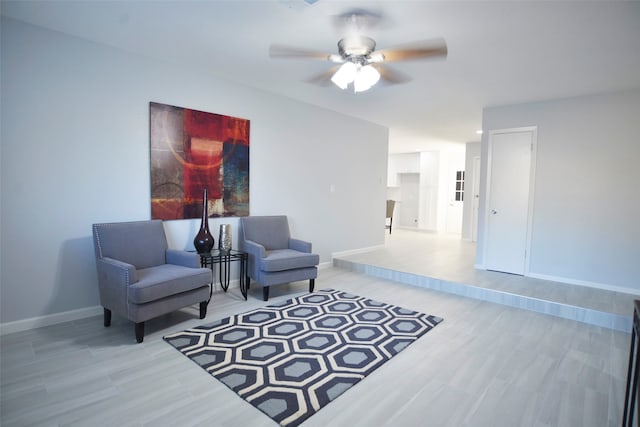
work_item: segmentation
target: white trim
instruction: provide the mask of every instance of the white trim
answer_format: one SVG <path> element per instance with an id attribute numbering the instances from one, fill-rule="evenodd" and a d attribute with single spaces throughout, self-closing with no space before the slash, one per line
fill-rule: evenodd
<path id="1" fill-rule="evenodd" d="M 488 211 L 489 207 L 490 197 L 492 158 L 492 140 L 494 135 L 510 133 L 520 133 L 531 132 L 531 142 L 532 146 L 531 151 L 529 185 L 529 194 L 527 220 L 527 227 L 525 247 L 524 268 L 524 275 L 529 277 L 530 267 L 533 217 L 536 169 L 537 145 L 537 126 L 530 126 L 526 127 L 512 128 L 494 130 L 490 130 L 487 141 L 487 164 L 485 184 L 485 212 L 483 228 L 484 232 L 482 250 L 483 260 L 486 260 L 488 247 L 489 229 Z"/>
<path id="2" fill-rule="evenodd" d="M 0 324 L 0 336 L 14 333 L 21 332 L 71 321 L 78 320 L 103 314 L 103 306 L 93 306 L 84 308 L 25 319 L 4 323 Z M 333 261 L 320 263 L 318 266 L 319 269 L 325 269 L 333 267 Z M 239 288 L 240 280 L 236 279 L 230 281 L 229 288 Z M 217 282 L 214 286 L 214 293 L 222 290 Z M 357 250 L 352 253 L 359 253 Z M 377 249 L 376 247 L 369 250 Z"/>
<path id="3" fill-rule="evenodd" d="M 633 295 L 640 296 L 640 289 L 635 289 L 624 287 L 594 282 L 592 282 L 575 279 L 557 276 L 533 273 L 529 273 L 527 277 L 544 280 L 564 283 L 567 284 L 575 285 L 616 292 Z"/>
<path id="4" fill-rule="evenodd" d="M 601 283 L 585 281 L 581 280 L 558 276 L 533 273 L 530 272 L 523 277 L 527 277 L 548 281 L 556 282 L 573 285 L 588 287 L 603 290 L 622 293 L 631 295 L 640 296 L 640 289 L 636 289 L 612 285 Z M 486 267 L 482 264 L 475 264 L 474 268 L 487 271 Z"/>
<path id="5" fill-rule="evenodd" d="M 533 221 L 535 198 L 535 184 L 537 172 L 537 126 L 534 126 L 522 129 L 530 129 L 532 133 L 530 167 L 529 196 L 528 207 L 527 230 L 526 244 L 525 263 L 525 274 L 530 274 L 532 238 L 533 230 Z"/>
<path id="6" fill-rule="evenodd" d="M 0 336 L 13 333 L 26 331 L 38 328 L 95 316 L 103 315 L 103 306 L 94 306 L 37 317 L 9 322 L 0 324 Z M 230 280 L 229 289 L 238 288 L 240 283 L 239 279 Z M 214 293 L 223 291 L 219 283 L 215 283 L 213 291 Z"/>
<path id="7" fill-rule="evenodd" d="M 319 270 L 322 269 L 331 268 L 333 264 L 332 265 L 332 261 L 327 261 L 329 262 L 323 262 L 318 264 L 318 268 Z"/>
<path id="8" fill-rule="evenodd" d="M 20 332 L 57 324 L 86 318 L 104 314 L 102 306 L 93 306 L 74 310 L 26 319 L 19 320 L 0 324 L 0 336 L 13 333 Z"/>
<path id="9" fill-rule="evenodd" d="M 377 245 L 379 246 L 375 246 L 357 249 L 337 252 L 332 253 L 331 255 L 331 259 L 347 256 L 353 255 L 370 252 L 382 249 L 384 249 L 385 245 Z"/>

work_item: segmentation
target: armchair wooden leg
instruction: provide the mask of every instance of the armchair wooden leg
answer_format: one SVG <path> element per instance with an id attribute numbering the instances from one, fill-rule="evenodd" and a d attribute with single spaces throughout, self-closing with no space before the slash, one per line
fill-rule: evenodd
<path id="1" fill-rule="evenodd" d="M 309 284 L 309 292 L 313 292 L 314 290 L 315 283 L 315 279 L 310 279 Z"/>
<path id="2" fill-rule="evenodd" d="M 207 312 L 208 302 L 206 301 L 201 301 L 200 304 L 199 308 L 200 310 L 200 319 L 204 319 L 206 316 Z"/>
<path id="3" fill-rule="evenodd" d="M 105 327 L 109 327 L 111 324 L 111 310 L 104 308 L 104 325 Z"/>
<path id="4" fill-rule="evenodd" d="M 269 288 L 268 286 L 264 286 L 263 289 L 263 299 L 264 301 L 268 301 L 269 295 Z"/>
<path id="5" fill-rule="evenodd" d="M 136 340 L 139 344 L 143 342 L 144 334 L 144 322 L 138 322 L 136 323 L 135 324 L 135 332 Z"/>

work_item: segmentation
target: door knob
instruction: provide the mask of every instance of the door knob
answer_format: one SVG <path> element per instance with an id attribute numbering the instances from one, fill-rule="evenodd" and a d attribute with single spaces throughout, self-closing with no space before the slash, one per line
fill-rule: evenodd
<path id="1" fill-rule="evenodd" d="M 497 213 L 498 212 L 494 209 L 492 209 L 491 212 L 491 214 L 496 215 Z"/>

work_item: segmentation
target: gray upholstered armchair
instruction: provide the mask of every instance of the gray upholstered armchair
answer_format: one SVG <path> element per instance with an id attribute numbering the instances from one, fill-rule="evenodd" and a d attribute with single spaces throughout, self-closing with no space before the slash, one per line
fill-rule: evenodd
<path id="1" fill-rule="evenodd" d="M 200 267 L 200 258 L 197 254 L 168 248 L 162 220 L 93 224 L 93 237 L 96 259 L 100 300 L 104 310 L 104 327 L 110 326 L 112 311 L 134 322 L 137 343 L 144 341 L 144 321 L 199 302 L 201 320 L 206 316 L 207 307 L 211 294 L 212 273 L 210 269 Z"/>
<path id="2" fill-rule="evenodd" d="M 319 255 L 311 253 L 312 243 L 292 238 L 286 216 L 252 216 L 240 218 L 241 228 L 240 249 L 249 254 L 248 276 L 260 284 L 263 288 L 263 300 L 268 301 L 270 286 L 305 280 L 309 280 L 309 291 L 313 292 L 319 259 Z"/>

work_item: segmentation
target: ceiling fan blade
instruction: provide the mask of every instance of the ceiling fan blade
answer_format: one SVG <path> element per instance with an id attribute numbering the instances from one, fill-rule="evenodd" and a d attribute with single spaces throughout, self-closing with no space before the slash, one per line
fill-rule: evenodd
<path id="1" fill-rule="evenodd" d="M 401 47 L 384 49 L 378 50 L 372 53 L 372 56 L 382 54 L 385 62 L 422 59 L 426 58 L 445 57 L 447 56 L 448 51 L 446 43 L 444 39 L 438 39 L 419 43 L 415 43 Z"/>
<path id="2" fill-rule="evenodd" d="M 292 47 L 281 45 L 274 44 L 270 46 L 269 51 L 269 56 L 273 58 L 282 58 L 305 59 L 309 59 L 328 60 L 331 58 L 331 54 L 314 51 Z"/>
<path id="3" fill-rule="evenodd" d="M 380 73 L 381 80 L 388 84 L 399 84 L 406 83 L 412 80 L 409 76 L 405 74 L 393 69 L 388 66 L 384 66 L 380 64 L 374 64 L 370 64 Z"/>
<path id="4" fill-rule="evenodd" d="M 325 71 L 310 78 L 306 80 L 306 82 L 317 85 L 322 86 L 328 86 L 332 84 L 331 79 L 338 69 L 340 65 L 336 65 Z"/>

